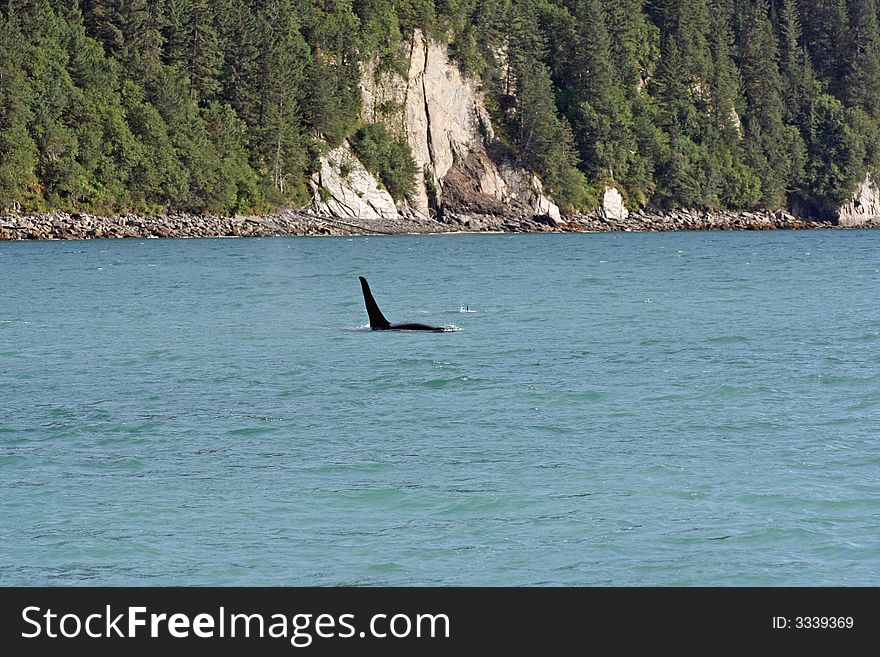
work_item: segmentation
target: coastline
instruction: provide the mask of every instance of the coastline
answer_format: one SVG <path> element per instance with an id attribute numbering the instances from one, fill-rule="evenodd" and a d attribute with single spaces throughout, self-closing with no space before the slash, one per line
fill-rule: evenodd
<path id="1" fill-rule="evenodd" d="M 301 211 L 289 210 L 267 215 L 230 217 L 204 216 L 181 213 L 145 216 L 139 215 L 100 216 L 83 213 L 58 212 L 24 215 L 0 215 L 0 241 L 63 239 L 132 238 L 262 237 L 271 236 L 332 236 L 472 233 L 561 232 L 645 232 L 743 230 L 786 230 L 843 228 L 830 221 L 815 221 L 799 219 L 784 211 L 731 212 L 727 211 L 701 211 L 682 209 L 666 211 L 635 211 L 625 218 L 604 217 L 599 213 L 568 215 L 558 222 L 546 216 L 527 217 L 457 214 L 439 219 L 376 219 L 320 216 Z M 874 220 L 859 227 L 870 228 L 880 227 L 880 222 Z"/>

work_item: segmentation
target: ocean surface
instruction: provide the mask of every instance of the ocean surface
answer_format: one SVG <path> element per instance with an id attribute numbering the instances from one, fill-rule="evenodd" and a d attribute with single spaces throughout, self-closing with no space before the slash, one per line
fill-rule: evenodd
<path id="1" fill-rule="evenodd" d="M 880 585 L 880 231 L 782 232 L 153 240 L 0 243 L 0 585 L 873 585 Z M 380 307 L 391 321 L 430 322 L 461 329 L 443 334 L 369 332 L 357 275 L 367 276 Z"/>

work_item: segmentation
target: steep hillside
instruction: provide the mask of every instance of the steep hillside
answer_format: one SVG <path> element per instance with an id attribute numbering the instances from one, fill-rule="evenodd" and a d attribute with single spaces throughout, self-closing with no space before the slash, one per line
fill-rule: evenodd
<path id="1" fill-rule="evenodd" d="M 556 223 L 557 209 L 618 216 L 642 209 L 791 210 L 801 216 L 861 224 L 878 213 L 880 163 L 880 11 L 876 0 L 430 0 L 6 0 L 0 4 L 0 212 L 39 212 L 245 214 L 306 207 L 343 217 L 398 217 L 535 216 Z"/>
<path id="2" fill-rule="evenodd" d="M 416 30 L 407 45 L 408 60 L 405 74 L 391 71 L 380 72 L 376 60 L 365 65 L 361 84 L 363 99 L 361 118 L 365 124 L 383 123 L 408 144 L 416 167 L 415 183 L 411 191 L 396 205 L 391 195 L 359 161 L 347 141 L 320 158 L 320 169 L 312 177 L 314 208 L 319 214 L 369 219 L 397 216 L 398 212 L 445 220 L 479 215 L 548 216 L 553 223 L 560 220 L 559 208 L 545 195 L 538 177 L 517 164 L 513 155 L 496 137 L 482 94 L 449 57 L 446 47 Z"/>

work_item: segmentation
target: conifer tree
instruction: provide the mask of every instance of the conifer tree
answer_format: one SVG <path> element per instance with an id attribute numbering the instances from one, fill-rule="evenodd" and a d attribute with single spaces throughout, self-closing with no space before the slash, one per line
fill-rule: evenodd
<path id="1" fill-rule="evenodd" d="M 21 207 L 23 200 L 26 204 L 31 194 L 30 189 L 36 181 L 35 170 L 37 163 L 37 148 L 27 128 L 32 116 L 28 103 L 30 92 L 23 68 L 23 61 L 25 54 L 20 46 L 24 40 L 14 16 L 5 16 L 0 12 L 0 210 Z"/>
<path id="2" fill-rule="evenodd" d="M 660 64 L 650 89 L 659 101 L 659 123 L 668 135 L 668 149 L 657 164 L 658 177 L 657 196 L 662 203 L 695 207 L 716 206 L 721 192 L 721 181 L 710 150 L 718 141 L 717 112 L 714 106 L 719 97 L 713 66 L 713 54 L 709 44 L 712 25 L 707 0 L 665 0 L 654 7 L 661 32 Z"/>
<path id="3" fill-rule="evenodd" d="M 206 102 L 214 98 L 220 87 L 220 71 L 223 60 L 223 54 L 220 50 L 217 24 L 216 5 L 206 0 L 166 0 L 166 15 L 162 25 L 165 42 L 165 58 L 166 62 L 177 67 L 185 73 L 188 84 L 188 93 L 193 100 Z"/>
<path id="4" fill-rule="evenodd" d="M 124 44 L 124 36 L 121 24 L 121 11 L 124 7 L 124 3 L 119 0 L 80 0 L 79 5 L 82 13 L 87 34 L 101 44 L 108 54 L 116 56 L 121 54 Z"/>
<path id="5" fill-rule="evenodd" d="M 571 127 L 558 115 L 550 72 L 543 60 L 546 55 L 546 46 L 537 24 L 536 6 L 528 1 L 518 6 L 512 22 L 509 49 L 510 66 L 516 89 L 514 111 L 508 116 L 517 136 L 519 160 L 524 166 L 538 173 L 563 205 L 576 207 L 582 202 L 584 193 L 584 179 L 575 169 L 578 162 Z"/>
<path id="6" fill-rule="evenodd" d="M 799 0 L 799 4 L 804 40 L 807 45 L 814 67 L 827 84 L 830 91 L 839 97 L 843 93 L 848 57 L 851 50 L 851 40 L 846 0 Z"/>
<path id="7" fill-rule="evenodd" d="M 846 109 L 838 99 L 828 94 L 823 94 L 817 98 L 812 108 L 809 127 L 808 158 L 805 189 L 802 195 L 808 199 L 819 216 L 830 213 L 849 197 L 856 185 L 864 177 L 865 169 L 864 164 L 866 152 L 863 136 L 853 131 Z"/>
<path id="8" fill-rule="evenodd" d="M 880 10 L 877 0 L 565 0 L 79 0 L 0 0 L 0 208 L 85 208 L 96 211 L 181 209 L 197 212 L 251 211 L 308 200 L 305 185 L 318 154 L 347 140 L 382 133 L 360 124 L 362 63 L 378 58 L 380 69 L 408 75 L 407 46 L 415 29 L 444 42 L 466 75 L 477 76 L 498 135 L 524 167 L 537 173 L 562 205 L 589 208 L 604 183 L 618 185 L 631 206 L 650 202 L 675 206 L 780 207 L 790 198 L 825 213 L 846 198 L 869 171 L 880 175 Z M 397 194 L 405 193 L 408 168 L 402 144 L 389 137 L 380 149 L 383 174 Z"/>
<path id="9" fill-rule="evenodd" d="M 848 105 L 861 108 L 870 116 L 876 119 L 880 118 L 880 29 L 878 29 L 878 14 L 875 0 L 849 0 L 850 49 L 848 65 L 845 78 L 845 99 Z"/>
<path id="10" fill-rule="evenodd" d="M 307 122 L 314 132 L 332 145 L 337 145 L 355 129 L 360 111 L 360 66 L 357 58 L 359 43 L 359 21 L 353 10 L 351 0 L 309 0 L 302 25 L 304 36 L 311 50 L 311 56 L 306 68 L 306 93 L 302 109 Z"/>
<path id="11" fill-rule="evenodd" d="M 218 9 L 219 41 L 222 45 L 223 60 L 220 73 L 221 95 L 234 109 L 238 117 L 244 121 L 247 126 L 252 127 L 258 123 L 258 101 L 261 78 L 259 60 L 263 35 L 260 22 L 251 5 L 247 0 L 226 0 Z M 253 143 L 249 136 L 249 144 Z"/>
<path id="12" fill-rule="evenodd" d="M 617 176 L 626 177 L 630 151 L 634 150 L 630 130 L 632 121 L 631 110 L 612 59 L 611 37 L 606 25 L 605 11 L 600 0 L 580 0 L 572 7 L 575 29 L 574 42 L 563 83 L 566 91 L 560 96 L 567 101 L 563 110 L 572 122 L 584 169 L 591 178 L 614 182 L 616 170 Z"/>
<path id="13" fill-rule="evenodd" d="M 762 203 L 771 208 L 784 206 L 786 192 L 792 181 L 794 160 L 802 161 L 803 145 L 796 130 L 789 129 L 784 123 L 783 85 L 777 62 L 778 58 L 777 40 L 768 16 L 769 8 L 767 0 L 756 0 L 743 51 L 743 74 L 745 93 L 750 108 L 744 120 L 748 160 L 762 181 Z"/>
<path id="14" fill-rule="evenodd" d="M 260 77 L 260 88 L 257 137 L 258 141 L 259 167 L 269 175 L 273 189 L 283 197 L 292 191 L 299 195 L 299 200 L 305 201 L 305 191 L 302 186 L 301 175 L 306 168 L 306 153 L 301 134 L 299 100 L 302 93 L 305 67 L 310 50 L 301 35 L 291 0 L 268 0 L 259 18 L 261 35 L 258 69 Z"/>
<path id="15" fill-rule="evenodd" d="M 786 121 L 803 127 L 807 124 L 809 108 L 819 92 L 818 85 L 809 56 L 801 44 L 802 34 L 801 22 L 796 0 L 783 0 L 780 15 L 780 71 L 783 77 L 783 95 Z"/>

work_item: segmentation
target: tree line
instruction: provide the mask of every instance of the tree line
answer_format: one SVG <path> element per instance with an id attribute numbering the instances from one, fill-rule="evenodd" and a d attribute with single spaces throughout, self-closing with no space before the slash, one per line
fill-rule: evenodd
<path id="1" fill-rule="evenodd" d="M 416 27 L 447 43 L 461 68 L 481 81 L 499 136 L 519 163 L 539 174 L 558 201 L 568 208 L 590 209 L 606 184 L 621 188 L 629 204 L 743 209 L 798 204 L 820 214 L 844 201 L 868 172 L 880 169 L 880 18 L 875 0 L 327 0 L 0 0 L 0 209 L 231 213 L 261 211 L 309 202 L 308 178 L 322 153 L 348 138 L 378 167 L 397 198 L 408 192 L 414 172 L 399 134 L 359 123 L 361 63 L 376 58 L 379 70 L 406 71 L 406 39 Z"/>

